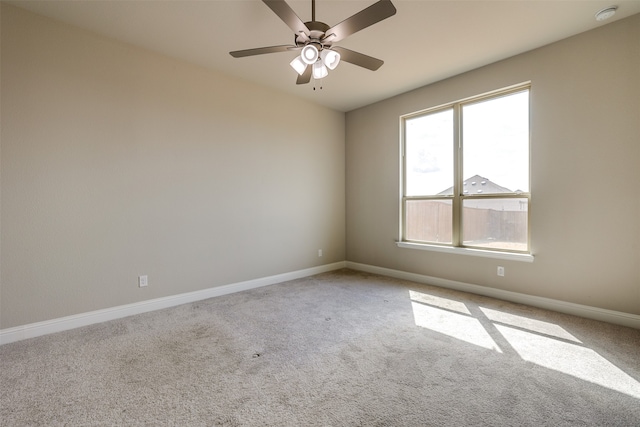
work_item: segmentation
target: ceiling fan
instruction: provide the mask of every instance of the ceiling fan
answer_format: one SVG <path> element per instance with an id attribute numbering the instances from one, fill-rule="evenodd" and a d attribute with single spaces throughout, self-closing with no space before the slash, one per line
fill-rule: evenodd
<path id="1" fill-rule="evenodd" d="M 317 80 L 328 76 L 328 70 L 334 70 L 341 60 L 374 71 L 382 66 L 383 61 L 333 44 L 363 29 L 392 16 L 396 13 L 396 9 L 390 0 L 380 0 L 332 27 L 322 22 L 315 20 L 315 0 L 312 0 L 312 20 L 304 23 L 284 0 L 262 0 L 285 24 L 294 31 L 294 45 L 281 45 L 234 51 L 229 54 L 236 58 L 279 52 L 297 51 L 301 53 L 290 64 L 299 75 L 296 84 L 308 84 L 312 76 Z"/>

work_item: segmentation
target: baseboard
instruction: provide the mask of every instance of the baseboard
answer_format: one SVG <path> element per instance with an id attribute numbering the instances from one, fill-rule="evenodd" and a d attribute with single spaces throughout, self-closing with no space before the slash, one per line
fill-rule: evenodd
<path id="1" fill-rule="evenodd" d="M 424 275 L 347 261 L 346 266 L 347 268 L 420 283 L 486 296 L 545 309 L 624 326 L 640 329 L 640 316 L 632 314 L 583 305 L 524 294 L 461 282 Z"/>
<path id="2" fill-rule="evenodd" d="M 202 300 L 270 285 L 339 269 L 344 268 L 347 264 L 343 261 L 330 264 L 236 283 L 210 288 L 204 290 L 186 293 L 165 297 L 83 313 L 35 323 L 0 330 L 0 345 L 89 325 L 121 318 Z"/>
<path id="3" fill-rule="evenodd" d="M 64 317 L 0 330 L 0 345 L 98 323 L 117 319 L 233 293 L 257 288 L 339 269 L 345 268 L 387 276 L 500 299 L 619 325 L 640 329 L 640 316 L 632 314 L 577 304 L 503 290 L 424 275 L 347 261 L 320 266 L 221 286 L 198 291 L 160 298 L 94 311 Z"/>

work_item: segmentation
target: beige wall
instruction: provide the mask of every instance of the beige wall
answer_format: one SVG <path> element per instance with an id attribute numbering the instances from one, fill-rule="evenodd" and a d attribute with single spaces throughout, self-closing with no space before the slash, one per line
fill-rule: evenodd
<path id="1" fill-rule="evenodd" d="M 344 115 L 300 100 L 46 19 L 3 4 L 1 35 L 1 246 L 0 329 L 312 267 L 345 260 Z M 310 116 L 324 125 L 323 132 L 306 135 Z M 136 277 L 147 273 L 151 286 L 139 290 Z M 316 255 L 319 248 L 325 250 L 322 259 Z"/>
<path id="2" fill-rule="evenodd" d="M 350 261 L 635 314 L 640 314 L 640 124 L 640 14 L 531 52 L 347 113 L 347 257 Z M 404 114 L 508 86 L 532 80 L 531 247 L 536 259 L 532 264 L 397 248 L 394 242 L 399 238 L 400 163 L 399 158 L 399 116 Z M 497 265 L 506 267 L 506 276 L 500 279 L 496 274 Z"/>
<path id="3" fill-rule="evenodd" d="M 636 196 L 640 176 L 640 15 L 391 99 L 348 113 L 346 119 L 346 241 L 345 252 L 345 115 L 300 100 L 42 18 L 4 4 L 1 9 L 0 124 L 0 329 L 346 260 L 637 314 L 640 310 L 640 200 Z M 532 264 L 397 248 L 400 182 L 398 129 L 399 115 L 528 80 L 532 80 L 532 248 L 536 258 Z M 326 124 L 327 133 L 301 138 L 310 115 Z M 138 289 L 137 275 L 149 274 L 150 287 Z M 506 278 L 496 277 L 496 265 L 506 266 Z"/>

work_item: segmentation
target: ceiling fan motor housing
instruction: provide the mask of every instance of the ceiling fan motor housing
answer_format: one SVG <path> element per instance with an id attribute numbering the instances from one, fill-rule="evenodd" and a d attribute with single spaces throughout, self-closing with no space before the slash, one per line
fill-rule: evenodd
<path id="1" fill-rule="evenodd" d="M 325 40 L 325 33 L 331 28 L 326 23 L 315 21 L 304 22 L 309 30 L 309 35 L 304 34 L 300 34 L 295 37 L 295 43 L 297 47 L 302 47 L 308 44 L 312 44 L 320 51 L 324 48 L 331 48 L 331 41 Z"/>

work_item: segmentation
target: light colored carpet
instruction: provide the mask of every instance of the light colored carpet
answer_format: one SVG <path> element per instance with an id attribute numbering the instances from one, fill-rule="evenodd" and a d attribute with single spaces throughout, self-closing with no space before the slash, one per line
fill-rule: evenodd
<path id="1" fill-rule="evenodd" d="M 640 331 L 463 293 L 347 270 L 343 270 L 15 343 L 0 346 L 0 425 L 5 426 L 67 425 L 284 426 L 464 426 L 468 425 L 557 426 L 563 425 L 640 426 Z"/>

